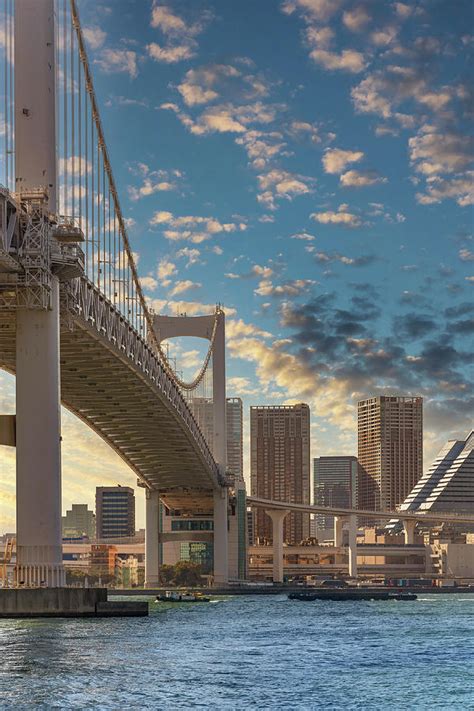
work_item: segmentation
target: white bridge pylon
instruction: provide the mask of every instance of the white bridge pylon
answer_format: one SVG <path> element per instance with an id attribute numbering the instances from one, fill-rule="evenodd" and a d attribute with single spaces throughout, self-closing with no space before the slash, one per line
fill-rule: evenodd
<path id="1" fill-rule="evenodd" d="M 17 445 L 17 584 L 55 586 L 64 585 L 61 538 L 61 451 L 60 408 L 61 402 L 96 432 L 118 453 L 149 491 L 158 492 L 180 487 L 205 491 L 227 499 L 227 486 L 220 459 L 218 464 L 182 394 L 180 383 L 166 360 L 154 332 L 151 315 L 142 292 L 111 169 L 80 26 L 75 0 L 15 0 L 5 28 L 5 76 L 12 78 L 6 83 L 6 102 L 3 165 L 11 165 L 14 153 L 14 170 L 6 171 L 5 188 L 0 188 L 0 367 L 16 375 L 16 432 L 8 419 L 8 436 L 0 435 L 0 443 Z M 221 567 L 219 575 L 223 581 L 228 573 Z"/>
<path id="2" fill-rule="evenodd" d="M 226 386 L 225 357 L 225 312 L 218 307 L 214 315 L 192 316 L 181 315 L 177 316 L 155 315 L 152 320 L 155 334 L 160 347 L 163 341 L 180 337 L 194 337 L 208 340 L 210 344 L 204 365 L 194 382 L 188 386 L 193 390 L 203 376 L 212 356 L 213 427 L 213 442 L 209 444 L 221 475 L 224 479 L 227 465 Z M 214 490 L 214 534 L 213 538 L 214 556 L 214 579 L 216 583 L 226 583 L 228 579 L 228 492 L 225 487 L 217 486 Z M 146 532 L 146 550 L 150 552 L 146 557 L 146 584 L 151 587 L 159 581 L 158 536 L 157 496 L 149 493 L 146 501 L 148 526 Z M 180 381 L 181 387 L 187 387 L 184 382 Z"/>

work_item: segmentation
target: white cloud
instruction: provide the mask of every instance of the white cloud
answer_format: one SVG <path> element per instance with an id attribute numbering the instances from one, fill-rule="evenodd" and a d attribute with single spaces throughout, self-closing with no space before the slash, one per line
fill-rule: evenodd
<path id="1" fill-rule="evenodd" d="M 292 235 L 290 238 L 292 239 L 310 242 L 315 240 L 315 236 L 312 235 L 307 233 L 299 233 Z"/>
<path id="2" fill-rule="evenodd" d="M 265 168 L 269 162 L 278 156 L 284 154 L 284 150 L 287 144 L 282 139 L 282 134 L 279 132 L 266 132 L 255 130 L 249 130 L 240 137 L 236 139 L 236 143 L 243 146 L 247 152 L 252 167 L 258 170 Z"/>
<path id="3" fill-rule="evenodd" d="M 386 46 L 390 44 L 396 39 L 398 32 L 398 28 L 394 26 L 388 26 L 386 27 L 375 31 L 371 33 L 370 37 L 372 42 L 377 46 L 382 47 Z"/>
<path id="4" fill-rule="evenodd" d="M 187 260 L 186 267 L 187 268 L 195 264 L 199 263 L 200 259 L 200 252 L 197 248 L 192 248 L 184 247 L 176 252 L 176 257 L 177 259 L 181 258 L 185 258 Z"/>
<path id="5" fill-rule="evenodd" d="M 83 27 L 82 31 L 84 38 L 91 49 L 94 50 L 100 49 L 104 45 L 107 35 L 103 30 L 98 27 Z"/>
<path id="6" fill-rule="evenodd" d="M 144 176 L 142 184 L 138 187 L 132 186 L 127 187 L 130 198 L 135 202 L 141 198 L 146 197 L 158 192 L 165 192 L 175 190 L 177 187 L 176 181 L 182 177 L 182 173 L 178 170 L 166 171 L 162 170 L 154 171 L 150 171 L 147 166 L 142 165 L 141 172 Z"/>
<path id="7" fill-rule="evenodd" d="M 169 295 L 172 297 L 186 292 L 190 290 L 194 290 L 202 287 L 202 284 L 188 279 L 189 280 L 183 280 L 175 282 L 173 288 L 169 291 Z"/>
<path id="8" fill-rule="evenodd" d="M 218 219 L 213 217 L 191 216 L 174 216 L 171 212 L 165 211 L 159 211 L 155 213 L 150 221 L 150 226 L 167 226 L 163 233 L 166 238 L 171 241 L 175 241 L 186 240 L 192 243 L 198 244 L 211 238 L 213 235 L 221 233 L 230 233 L 247 230 L 247 225 L 243 222 L 221 223 Z"/>
<path id="9" fill-rule="evenodd" d="M 290 200 L 294 197 L 299 195 L 311 193 L 315 180 L 309 177 L 291 173 L 280 169 L 273 169 L 267 173 L 257 176 L 261 193 L 257 196 L 257 200 L 267 208 L 274 211 L 276 207 L 275 199 L 280 198 Z"/>
<path id="10" fill-rule="evenodd" d="M 441 133 L 435 126 L 423 125 L 415 137 L 409 138 L 410 159 L 417 171 L 428 176 L 444 173 L 458 173 L 466 169 L 472 163 L 473 147 L 472 137 L 450 132 Z"/>
<path id="11" fill-rule="evenodd" d="M 282 7 L 283 12 L 289 15 L 298 10 L 309 18 L 324 22 L 330 19 L 333 15 L 337 13 L 340 7 L 343 3 L 343 0 L 284 0 Z"/>
<path id="12" fill-rule="evenodd" d="M 340 184 L 345 187 L 363 187 L 373 185 L 379 183 L 383 183 L 387 182 L 387 179 L 379 175 L 373 171 L 363 171 L 351 170 L 340 175 Z"/>
<path id="13" fill-rule="evenodd" d="M 309 217 L 322 224 L 338 224 L 350 228 L 356 228 L 362 226 L 362 221 L 359 216 L 349 212 L 346 205 L 340 205 L 337 212 L 333 211 L 327 211 L 316 213 L 312 213 Z"/>
<path id="14" fill-rule="evenodd" d="M 146 276 L 144 277 L 140 277 L 140 283 L 143 289 L 150 291 L 152 291 L 156 290 L 158 286 L 158 282 L 157 281 L 154 277 L 150 276 Z"/>
<path id="15" fill-rule="evenodd" d="M 402 127 L 409 128 L 414 125 L 414 117 L 409 114 L 396 112 L 395 107 L 407 100 L 411 100 L 436 112 L 444 111 L 453 97 L 454 89 L 444 86 L 433 89 L 429 86 L 426 72 L 422 71 L 417 67 L 391 65 L 383 69 L 370 74 L 351 90 L 351 95 L 356 111 L 360 113 L 373 113 L 385 119 L 392 118 L 399 122 Z"/>
<path id="16" fill-rule="evenodd" d="M 207 103 L 217 98 L 219 94 L 215 89 L 216 85 L 230 78 L 236 78 L 241 77 L 241 72 L 231 65 L 219 64 L 213 64 L 187 71 L 183 80 L 177 87 L 184 101 L 188 106 L 192 106 Z"/>
<path id="17" fill-rule="evenodd" d="M 244 105 L 236 105 L 229 103 L 209 107 L 195 119 L 179 108 L 176 104 L 169 102 L 160 105 L 161 109 L 173 111 L 184 126 L 194 135 L 206 135 L 212 133 L 234 133 L 243 134 L 251 124 L 260 123 L 264 124 L 271 123 L 275 118 L 278 107 L 264 104 L 258 101 Z"/>
<path id="18" fill-rule="evenodd" d="M 326 149 L 322 159 L 323 166 L 326 173 L 333 174 L 339 174 L 343 172 L 348 164 L 360 161 L 364 157 L 364 153 L 361 151 L 344 150 L 335 148 L 333 149 Z"/>
<path id="19" fill-rule="evenodd" d="M 171 64 L 193 58 L 196 53 L 194 47 L 190 44 L 184 44 L 164 47 L 155 42 L 152 42 L 146 46 L 149 57 L 156 61 Z"/>
<path id="20" fill-rule="evenodd" d="M 136 51 L 121 49 L 103 49 L 99 55 L 94 61 L 99 67 L 103 71 L 108 74 L 115 73 L 127 73 L 132 78 L 136 78 L 138 74 L 137 59 Z"/>
<path id="21" fill-rule="evenodd" d="M 437 176 L 430 177 L 427 181 L 427 190 L 425 194 L 417 192 L 416 197 L 418 202 L 425 205 L 438 203 L 447 198 L 454 198 L 459 206 L 464 207 L 474 204 L 474 171 L 468 171 L 461 177 L 457 177 L 449 179 L 445 179 Z"/>
<path id="22" fill-rule="evenodd" d="M 352 73 L 358 73 L 364 70 L 366 66 L 366 62 L 363 54 L 355 50 L 346 49 L 339 53 L 321 49 L 315 49 L 310 52 L 310 57 L 317 63 L 330 70 L 340 70 Z"/>
<path id="23" fill-rule="evenodd" d="M 371 21 L 371 17 L 366 8 L 362 5 L 358 7 L 357 6 L 343 13 L 343 24 L 350 30 L 357 33 L 363 31 L 367 25 Z"/>
<path id="24" fill-rule="evenodd" d="M 162 258 L 158 264 L 157 271 L 157 275 L 161 285 L 165 287 L 169 286 L 171 283 L 170 277 L 174 276 L 177 272 L 176 265 L 170 261 L 166 258 Z"/>
<path id="25" fill-rule="evenodd" d="M 297 296 L 307 290 L 316 283 L 314 280 L 306 279 L 302 279 L 290 280 L 278 285 L 274 285 L 270 279 L 262 279 L 257 287 L 254 291 L 256 295 L 268 297 L 269 296 L 275 297 L 282 296 Z"/>
<path id="26" fill-rule="evenodd" d="M 463 261 L 474 261 L 474 252 L 471 251 L 467 249 L 460 249 L 458 254 L 460 259 Z"/>

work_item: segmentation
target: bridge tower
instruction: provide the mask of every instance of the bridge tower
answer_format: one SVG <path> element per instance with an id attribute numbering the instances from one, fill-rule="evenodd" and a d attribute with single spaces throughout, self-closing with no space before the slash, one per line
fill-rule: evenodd
<path id="1" fill-rule="evenodd" d="M 209 443 L 215 460 L 219 467 L 221 474 L 225 476 L 227 460 L 226 397 L 225 351 L 225 313 L 218 308 L 215 314 L 208 316 L 171 316 L 155 315 L 153 320 L 154 330 L 159 342 L 176 337 L 195 337 L 209 340 L 212 344 L 213 426 L 213 442 Z M 214 491 L 214 578 L 216 583 L 226 583 L 228 579 L 228 490 L 226 486 L 217 486 Z M 150 543 L 150 550 L 154 550 L 154 546 Z"/>
<path id="2" fill-rule="evenodd" d="M 43 265 L 45 302 L 39 304 L 25 299 L 16 311 L 16 400 L 17 510 L 17 582 L 55 587 L 64 585 L 61 539 L 61 490 L 59 316 L 59 281 L 50 268 L 47 259 Z M 37 259 L 44 259 L 41 250 L 49 252 L 51 236 L 49 214 L 57 212 L 56 191 L 55 62 L 54 0 L 16 0 L 14 25 L 15 125 L 15 178 L 17 199 L 37 212 L 36 225 L 43 241 L 38 247 Z"/>

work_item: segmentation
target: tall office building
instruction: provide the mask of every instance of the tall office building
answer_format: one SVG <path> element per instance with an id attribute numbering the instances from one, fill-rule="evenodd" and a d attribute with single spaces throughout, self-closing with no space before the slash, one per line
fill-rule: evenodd
<path id="1" fill-rule="evenodd" d="M 358 492 L 359 508 L 375 510 L 393 510 L 404 501 L 422 475 L 423 461 L 423 428 L 422 397 L 379 396 L 358 402 L 358 458 L 360 469 L 359 488 Z"/>
<path id="2" fill-rule="evenodd" d="M 62 538 L 78 538 L 85 536 L 91 540 L 95 539 L 96 531 L 96 526 L 95 515 L 93 511 L 89 510 L 87 504 L 72 504 L 71 509 L 66 511 L 66 515 L 62 517 Z"/>
<path id="3" fill-rule="evenodd" d="M 241 398 L 235 397 L 233 398 L 227 398 L 226 409 L 227 447 L 227 466 L 236 478 L 243 479 L 243 406 Z"/>
<path id="4" fill-rule="evenodd" d="M 310 408 L 305 403 L 291 406 L 263 406 L 251 407 L 251 486 L 252 496 L 296 503 L 310 503 Z M 284 541 L 290 544 L 298 544 L 310 534 L 309 514 L 292 513 L 286 516 L 284 523 Z M 262 509 L 258 509 L 255 518 L 255 530 L 254 534 L 256 539 L 272 539 L 272 522 Z"/>
<path id="5" fill-rule="evenodd" d="M 314 459 L 314 501 L 316 505 L 346 508 L 357 508 L 358 469 L 358 462 L 356 456 L 323 456 Z M 334 516 L 317 514 L 316 519 L 317 530 L 331 529 L 334 524 Z"/>
<path id="6" fill-rule="evenodd" d="M 226 403 L 227 456 L 227 466 L 237 478 L 241 479 L 243 476 L 243 415 L 242 400 L 239 398 L 227 398 Z M 212 399 L 206 398 L 194 398 L 188 402 L 193 413 L 206 440 L 212 449 L 213 443 L 213 433 L 214 429 L 213 418 L 213 403 Z"/>
<path id="7" fill-rule="evenodd" d="M 118 486 L 114 487 L 96 487 L 96 519 L 97 539 L 103 539 L 129 537 L 135 536 L 135 499 L 133 489 L 129 487 Z"/>

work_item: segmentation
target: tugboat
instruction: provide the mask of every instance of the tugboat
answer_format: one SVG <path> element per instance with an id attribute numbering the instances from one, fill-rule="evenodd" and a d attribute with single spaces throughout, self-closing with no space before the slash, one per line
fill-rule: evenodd
<path id="1" fill-rule="evenodd" d="M 167 590 L 164 594 L 157 595 L 155 602 L 169 602 L 173 603 L 194 602 L 210 602 L 210 598 L 205 596 L 201 593 L 197 592 L 183 591 L 185 592 Z"/>

